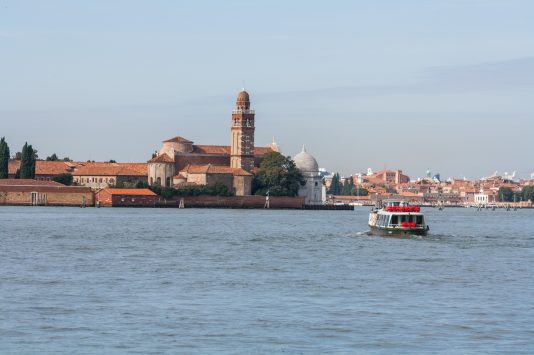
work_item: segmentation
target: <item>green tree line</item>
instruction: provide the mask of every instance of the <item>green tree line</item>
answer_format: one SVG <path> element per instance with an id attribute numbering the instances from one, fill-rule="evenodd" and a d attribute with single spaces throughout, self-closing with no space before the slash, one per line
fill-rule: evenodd
<path id="1" fill-rule="evenodd" d="M 294 197 L 298 195 L 299 190 L 305 183 L 304 177 L 291 158 L 282 155 L 276 151 L 265 154 L 259 168 L 257 170 L 252 183 L 252 194 L 265 196 L 267 193 L 271 196 L 287 196 Z"/>
<path id="2" fill-rule="evenodd" d="M 335 173 L 332 179 L 330 187 L 326 193 L 333 195 L 356 196 L 368 196 L 368 190 L 364 188 L 355 186 L 352 177 L 346 178 L 342 184 L 339 173 Z"/>
<path id="3" fill-rule="evenodd" d="M 26 179 L 35 179 L 35 169 L 37 157 L 38 157 L 37 152 L 33 147 L 26 142 L 23 147 L 21 152 L 16 152 L 15 158 L 19 158 L 21 162 L 19 170 L 15 173 L 15 178 Z M 9 176 L 9 169 L 10 149 L 4 136 L 0 140 L 0 179 L 7 179 Z"/>

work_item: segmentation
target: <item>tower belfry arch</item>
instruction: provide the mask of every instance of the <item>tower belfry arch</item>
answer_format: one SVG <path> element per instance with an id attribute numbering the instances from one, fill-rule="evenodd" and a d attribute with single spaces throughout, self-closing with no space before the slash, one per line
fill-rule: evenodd
<path id="1" fill-rule="evenodd" d="M 253 171 L 254 165 L 254 154 L 255 144 L 254 140 L 255 124 L 255 113 L 253 109 L 251 109 L 249 94 L 243 89 L 238 95 L 236 102 L 236 106 L 232 112 L 231 143 L 231 153 L 230 166 L 233 168 L 241 168 L 249 172 Z"/>

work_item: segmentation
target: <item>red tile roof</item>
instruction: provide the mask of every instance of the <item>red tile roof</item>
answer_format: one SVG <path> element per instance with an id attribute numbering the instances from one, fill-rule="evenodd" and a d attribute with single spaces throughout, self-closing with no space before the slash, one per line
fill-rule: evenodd
<path id="1" fill-rule="evenodd" d="M 18 160 L 9 160 L 8 165 L 8 174 L 11 175 L 15 175 L 20 166 L 20 161 Z"/>
<path id="2" fill-rule="evenodd" d="M 119 175 L 124 176 L 148 176 L 147 163 L 118 163 L 96 162 L 73 162 L 47 161 L 37 160 L 35 175 L 58 175 L 62 173 L 71 173 L 72 175 L 85 176 L 91 175 L 100 176 L 115 176 Z M 20 161 L 16 160 L 10 160 L 8 166 L 9 174 L 14 175 L 20 166 Z"/>
<path id="3" fill-rule="evenodd" d="M 30 192 L 53 193 L 91 193 L 92 191 L 90 187 L 70 186 L 66 186 L 62 185 L 58 186 L 46 185 L 47 186 L 37 185 L 0 185 L 0 191 L 5 192 Z"/>
<path id="4" fill-rule="evenodd" d="M 240 168 L 233 168 L 226 166 L 222 166 L 207 164 L 209 165 L 189 165 L 181 171 L 186 172 L 190 174 L 231 174 L 237 176 L 252 176 L 252 174 Z"/>
<path id="5" fill-rule="evenodd" d="M 65 162 L 59 161 L 36 161 L 36 168 L 35 175 L 58 175 L 63 173 L 67 173 L 71 171 L 71 169 Z"/>
<path id="6" fill-rule="evenodd" d="M 29 179 L 0 179 L 0 186 L 66 186 L 62 184 L 57 182 L 51 181 L 45 181 Z"/>
<path id="7" fill-rule="evenodd" d="M 57 161 L 51 161 L 37 160 L 36 163 L 35 175 L 58 175 L 63 173 L 67 173 L 71 171 L 71 169 L 67 162 Z M 8 168 L 9 174 L 15 175 L 20 166 L 20 160 L 10 160 L 8 164 Z"/>
<path id="8" fill-rule="evenodd" d="M 147 164 L 145 163 L 80 163 L 72 173 L 73 176 L 140 176 L 144 177 L 148 175 Z"/>
<path id="9" fill-rule="evenodd" d="M 150 163 L 155 162 L 174 163 L 175 161 L 174 159 L 170 157 L 166 154 L 161 154 L 156 157 L 148 161 Z"/>
<path id="10" fill-rule="evenodd" d="M 163 141 L 164 143 L 167 142 L 187 143 L 192 144 L 190 143 L 194 143 L 193 142 L 186 139 L 182 137 L 178 136 L 177 136 L 170 139 Z"/>

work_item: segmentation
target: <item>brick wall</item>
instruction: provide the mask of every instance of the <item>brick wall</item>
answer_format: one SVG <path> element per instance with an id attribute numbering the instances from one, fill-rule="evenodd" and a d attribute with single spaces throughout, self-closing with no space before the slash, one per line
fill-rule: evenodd
<path id="1" fill-rule="evenodd" d="M 265 197 L 261 196 L 235 196 L 231 197 L 213 196 L 191 196 L 189 197 L 184 197 L 184 203 L 186 208 L 198 207 L 215 208 L 264 208 L 265 202 Z M 304 204 L 304 197 L 270 197 L 270 208 L 279 209 L 302 209 Z M 181 198 L 166 199 L 159 197 L 156 200 L 156 205 L 162 207 L 167 206 L 178 207 Z"/>
<path id="2" fill-rule="evenodd" d="M 89 188 L 82 188 L 84 191 L 79 188 L 75 188 L 76 190 L 70 192 L 68 187 L 61 188 L 35 187 L 27 187 L 17 188 L 13 186 L 5 187 L 0 187 L 0 205 L 32 205 L 32 192 L 37 193 L 33 201 L 38 205 L 59 206 L 81 206 L 84 201 L 86 206 L 94 206 L 94 196 Z"/>
<path id="3" fill-rule="evenodd" d="M 113 207 L 154 207 L 156 200 L 156 196 L 152 196 L 130 195 L 113 195 L 111 198 Z"/>
<path id="4" fill-rule="evenodd" d="M 156 196 L 130 195 L 124 195 L 116 194 L 112 195 L 109 191 L 105 190 L 100 190 L 96 195 L 96 200 L 99 204 L 99 206 L 106 207 L 154 207 L 156 199 Z"/>

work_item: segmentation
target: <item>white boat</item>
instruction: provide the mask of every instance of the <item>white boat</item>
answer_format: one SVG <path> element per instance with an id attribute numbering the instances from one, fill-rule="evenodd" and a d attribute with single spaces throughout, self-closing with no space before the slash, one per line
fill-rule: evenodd
<path id="1" fill-rule="evenodd" d="M 373 235 L 392 236 L 426 235 L 430 227 L 426 224 L 424 216 L 419 206 L 411 206 L 406 201 L 389 199 L 382 201 L 381 206 L 375 208 L 371 211 L 368 224 Z"/>

